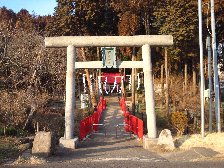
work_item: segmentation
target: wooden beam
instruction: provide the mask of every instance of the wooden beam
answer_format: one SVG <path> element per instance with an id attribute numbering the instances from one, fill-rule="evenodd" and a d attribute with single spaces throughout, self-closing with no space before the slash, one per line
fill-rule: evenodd
<path id="1" fill-rule="evenodd" d="M 143 61 L 117 61 L 117 67 L 112 67 L 115 68 L 143 68 Z M 87 62 L 77 62 L 75 63 L 75 67 L 76 69 L 81 68 L 105 68 L 107 67 L 103 67 L 102 62 L 103 61 L 89 61 Z"/>

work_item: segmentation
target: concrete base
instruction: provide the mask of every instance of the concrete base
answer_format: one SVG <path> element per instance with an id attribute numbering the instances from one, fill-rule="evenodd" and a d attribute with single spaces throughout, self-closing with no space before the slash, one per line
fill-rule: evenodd
<path id="1" fill-rule="evenodd" d="M 149 136 L 145 135 L 143 137 L 143 148 L 145 149 L 149 149 L 153 146 L 157 145 L 158 139 L 159 138 L 149 138 L 147 137 Z"/>
<path id="2" fill-rule="evenodd" d="M 66 139 L 63 137 L 61 137 L 59 141 L 59 146 L 63 148 L 74 149 L 78 148 L 77 147 L 78 142 L 78 138 L 70 139 Z"/>

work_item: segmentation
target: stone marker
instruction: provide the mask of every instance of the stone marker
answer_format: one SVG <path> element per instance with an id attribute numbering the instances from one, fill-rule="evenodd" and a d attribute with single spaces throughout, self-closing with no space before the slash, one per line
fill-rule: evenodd
<path id="1" fill-rule="evenodd" d="M 156 144 L 160 145 L 164 145 L 166 149 L 170 150 L 174 150 L 175 148 L 173 140 L 171 133 L 171 131 L 167 129 L 163 129 L 165 130 L 162 130 L 160 134 L 158 139 L 158 143 Z"/>
<path id="2" fill-rule="evenodd" d="M 41 132 L 37 132 L 33 142 L 32 153 L 34 155 L 36 155 L 42 157 L 47 157 L 54 153 L 56 145 L 55 137 L 54 136 L 52 132 L 48 132 L 40 131 Z"/>

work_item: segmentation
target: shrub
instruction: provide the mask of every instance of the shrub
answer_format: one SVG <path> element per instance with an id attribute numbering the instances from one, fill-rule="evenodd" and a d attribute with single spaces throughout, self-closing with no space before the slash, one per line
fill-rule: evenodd
<path id="1" fill-rule="evenodd" d="M 0 127 L 0 136 L 3 136 L 4 134 L 4 128 L 2 127 Z"/>
<path id="2" fill-rule="evenodd" d="M 188 124 L 188 120 L 187 116 L 183 113 L 185 112 L 174 112 L 172 113 L 171 114 L 171 123 L 173 127 L 177 130 L 177 136 L 181 136 L 186 128 Z"/>
<path id="3" fill-rule="evenodd" d="M 12 136 L 16 136 L 17 135 L 17 131 L 16 128 L 15 128 L 11 126 L 7 128 L 6 131 L 6 135 Z"/>
<path id="4" fill-rule="evenodd" d="M 17 137 L 23 136 L 27 136 L 28 134 L 28 133 L 21 129 L 16 129 L 15 127 L 11 126 L 7 127 L 6 126 L 4 131 L 4 127 L 0 127 L 0 136 L 19 136 Z"/>

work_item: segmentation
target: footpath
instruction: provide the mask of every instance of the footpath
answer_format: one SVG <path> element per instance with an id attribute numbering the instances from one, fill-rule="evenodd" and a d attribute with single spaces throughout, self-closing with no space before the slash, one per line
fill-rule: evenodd
<path id="1" fill-rule="evenodd" d="M 142 144 L 138 141 L 136 137 L 130 136 L 130 134 L 125 132 L 123 126 L 118 127 L 116 132 L 116 126 L 123 123 L 124 120 L 123 113 L 120 108 L 119 103 L 117 97 L 106 97 L 107 103 L 107 107 L 102 116 L 100 123 L 104 124 L 105 127 L 99 127 L 99 131 L 92 134 L 79 144 L 78 148 L 66 155 L 60 152 L 55 155 L 57 156 L 52 157 L 51 161 L 62 160 L 60 161 L 66 160 L 70 160 L 70 161 L 79 159 L 81 161 L 96 161 L 94 162 L 103 161 L 136 161 L 153 162 L 151 161 L 160 162 L 168 161 L 167 160 L 153 152 L 151 152 L 142 148 Z M 105 129 L 106 131 L 106 137 L 105 134 Z"/>

